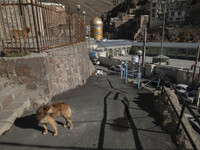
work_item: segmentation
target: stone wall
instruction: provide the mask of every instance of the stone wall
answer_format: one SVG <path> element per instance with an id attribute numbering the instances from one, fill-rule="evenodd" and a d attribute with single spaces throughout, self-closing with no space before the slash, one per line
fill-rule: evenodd
<path id="1" fill-rule="evenodd" d="M 122 62 L 118 59 L 111 58 L 105 57 L 100 57 L 101 66 L 102 65 L 106 67 L 109 67 L 115 65 L 120 65 L 121 63 Z M 138 68 L 138 63 L 133 63 L 133 61 L 127 61 L 128 63 L 128 69 L 131 70 L 133 69 L 133 66 L 136 71 Z"/>
<path id="2" fill-rule="evenodd" d="M 162 65 L 158 65 L 157 67 L 156 65 L 156 72 L 158 73 L 162 72 L 165 73 L 166 76 L 170 78 L 170 79 L 173 83 L 180 84 L 180 83 L 190 85 L 194 84 L 195 87 L 197 87 L 199 83 L 198 82 L 198 71 L 197 69 L 196 75 L 194 81 L 196 82 L 192 83 L 193 70 L 183 70 L 185 69 L 175 67 Z"/>
<path id="3" fill-rule="evenodd" d="M 179 115 L 180 115 L 182 107 L 180 104 L 178 99 L 176 95 L 173 91 L 168 88 L 165 88 L 166 92 L 161 93 L 161 91 L 154 91 L 154 97 L 155 97 L 153 102 L 154 104 L 154 108 L 157 118 L 161 123 L 162 128 L 166 131 L 171 134 L 172 140 L 176 143 L 179 148 L 177 149 L 193 149 L 193 148 L 184 130 L 183 129 L 182 124 L 179 128 L 179 132 L 176 132 L 179 119 L 176 114 L 169 100 L 167 95 L 169 95 L 170 99 L 171 99 L 174 106 Z M 193 140 L 198 150 L 199 148 L 200 150 L 200 143 L 199 138 L 197 134 L 193 129 L 186 117 L 183 115 L 182 121 L 191 137 Z"/>
<path id="4" fill-rule="evenodd" d="M 35 54 L 35 53 L 24 57 L 12 58 L 0 58 L 0 76 L 6 76 L 11 79 L 16 80 L 23 84 L 26 84 L 27 88 L 30 89 L 40 90 L 41 94 L 49 97 L 50 98 L 54 95 L 58 94 L 62 92 L 76 87 L 76 86 L 84 84 L 89 76 L 96 70 L 89 59 L 88 52 L 85 42 L 77 44 L 68 46 L 60 48 L 56 48 L 45 52 L 46 53 Z"/>

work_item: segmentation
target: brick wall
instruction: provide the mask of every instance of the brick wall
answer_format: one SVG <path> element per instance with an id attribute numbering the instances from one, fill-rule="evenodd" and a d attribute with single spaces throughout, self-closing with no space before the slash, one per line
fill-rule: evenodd
<path id="1" fill-rule="evenodd" d="M 41 92 L 49 97 L 60 93 L 69 89 L 75 88 L 76 86 L 84 84 L 89 76 L 94 72 L 94 67 L 89 59 L 87 50 L 85 42 L 77 44 L 50 50 L 44 53 L 36 54 L 32 54 L 24 57 L 14 58 L 0 58 L 0 76 L 6 76 L 14 80 L 18 80 L 22 83 L 26 84 L 29 89 L 33 89 L 40 90 Z"/>

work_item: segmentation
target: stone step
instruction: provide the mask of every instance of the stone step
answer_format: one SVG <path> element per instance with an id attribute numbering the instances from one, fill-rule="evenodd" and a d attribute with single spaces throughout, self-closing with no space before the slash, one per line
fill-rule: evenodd
<path id="1" fill-rule="evenodd" d="M 26 91 L 26 92 L 14 101 L 5 109 L 1 112 L 0 113 L 0 135 L 4 133 L 6 131 L 10 129 L 16 119 L 16 118 L 21 117 L 26 108 L 27 109 L 31 106 L 31 102 L 33 98 L 34 99 L 38 97 L 38 91 Z"/>
<path id="2" fill-rule="evenodd" d="M 10 104 L 23 94 L 26 90 L 26 86 L 25 85 L 15 84 L 11 84 L 5 88 L 4 89 L 0 91 L 0 112 L 7 108 L 9 104 Z"/>

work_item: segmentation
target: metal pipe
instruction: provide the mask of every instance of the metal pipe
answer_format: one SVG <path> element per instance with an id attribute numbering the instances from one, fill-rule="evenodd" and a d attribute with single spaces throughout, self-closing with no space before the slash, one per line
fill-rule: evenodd
<path id="1" fill-rule="evenodd" d="M 128 74 L 128 61 L 126 59 L 126 84 L 127 82 L 128 78 L 127 80 Z"/>
<path id="2" fill-rule="evenodd" d="M 140 54 L 139 56 L 138 69 L 138 88 L 140 88 L 140 56 L 141 58 Z"/>

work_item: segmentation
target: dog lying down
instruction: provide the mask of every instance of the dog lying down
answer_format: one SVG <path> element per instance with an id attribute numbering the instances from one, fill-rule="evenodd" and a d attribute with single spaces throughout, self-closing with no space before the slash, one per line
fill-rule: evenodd
<path id="1" fill-rule="evenodd" d="M 50 105 L 46 105 L 39 107 L 39 108 L 36 113 L 36 117 L 39 122 L 42 123 L 45 131 L 43 133 L 44 135 L 48 133 L 47 127 L 47 123 L 51 124 L 52 128 L 53 127 L 55 134 L 54 132 L 54 136 L 57 136 L 58 134 L 56 121 L 53 119 L 57 116 L 60 115 L 64 117 L 66 121 L 66 124 L 64 126 L 66 129 L 68 121 L 70 125 L 70 129 L 73 129 L 73 125 L 71 119 L 70 120 L 71 115 L 71 111 L 70 107 L 67 103 L 63 102 L 59 102 L 59 103 L 52 104 Z"/>

